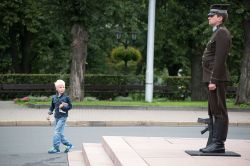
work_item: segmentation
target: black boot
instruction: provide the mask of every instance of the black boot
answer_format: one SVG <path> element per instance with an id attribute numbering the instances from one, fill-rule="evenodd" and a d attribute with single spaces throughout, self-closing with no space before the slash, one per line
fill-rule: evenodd
<path id="1" fill-rule="evenodd" d="M 212 143 L 208 146 L 205 148 L 201 149 L 201 152 L 206 153 L 225 153 L 225 147 L 223 142 L 217 142 L 219 141 Z"/>
<path id="2" fill-rule="evenodd" d="M 207 153 L 225 153 L 225 148 L 224 143 L 226 139 L 228 130 L 228 121 L 223 119 L 220 119 L 216 118 L 215 120 L 213 134 L 214 134 L 213 138 L 213 142 L 205 148 L 200 150 L 202 151 L 200 152 Z"/>

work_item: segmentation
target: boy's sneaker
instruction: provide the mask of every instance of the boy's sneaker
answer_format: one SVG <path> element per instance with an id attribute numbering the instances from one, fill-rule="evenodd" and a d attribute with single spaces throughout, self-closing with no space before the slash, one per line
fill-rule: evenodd
<path id="1" fill-rule="evenodd" d="M 54 148 L 51 148 L 48 152 L 49 154 L 53 154 L 60 153 L 60 150 L 56 148 L 52 147 Z"/>
<path id="2" fill-rule="evenodd" d="M 68 145 L 64 147 L 66 147 L 64 153 L 68 153 L 70 150 L 71 149 L 75 147 L 71 144 Z"/>

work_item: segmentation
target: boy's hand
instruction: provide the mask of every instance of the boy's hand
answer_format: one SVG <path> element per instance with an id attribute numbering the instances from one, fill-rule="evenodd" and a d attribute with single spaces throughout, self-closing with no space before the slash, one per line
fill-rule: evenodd
<path id="1" fill-rule="evenodd" d="M 60 109 L 64 107 L 63 106 L 65 105 L 61 104 L 59 106 Z"/>

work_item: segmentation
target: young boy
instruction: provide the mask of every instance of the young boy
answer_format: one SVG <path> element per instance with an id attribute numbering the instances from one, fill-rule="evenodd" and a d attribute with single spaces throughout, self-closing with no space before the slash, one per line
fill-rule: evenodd
<path id="1" fill-rule="evenodd" d="M 58 80 L 55 82 L 55 86 L 57 93 L 57 94 L 52 97 L 52 100 L 50 108 L 48 114 L 52 116 L 54 109 L 55 111 L 54 115 L 55 119 L 55 129 L 53 139 L 53 147 L 47 152 L 51 154 L 58 153 L 60 153 L 60 143 L 62 143 L 66 147 L 64 152 L 66 153 L 70 151 L 69 150 L 73 148 L 73 146 L 64 136 L 64 129 L 66 121 L 68 116 L 68 112 L 72 107 L 72 105 L 69 97 L 64 94 L 65 90 L 65 82 L 62 80 Z M 50 119 L 49 115 L 48 117 L 48 121 Z"/>

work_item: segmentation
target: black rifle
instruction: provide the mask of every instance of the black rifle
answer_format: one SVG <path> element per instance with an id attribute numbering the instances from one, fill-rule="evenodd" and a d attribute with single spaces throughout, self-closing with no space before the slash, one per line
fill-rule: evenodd
<path id="1" fill-rule="evenodd" d="M 205 119 L 201 118 L 198 118 L 197 122 L 200 123 L 207 124 L 207 125 L 201 132 L 201 134 L 203 134 L 208 131 L 209 131 L 209 137 L 207 143 L 208 146 L 212 141 L 213 133 L 213 118 L 211 117 L 209 118 L 203 118 Z"/>

